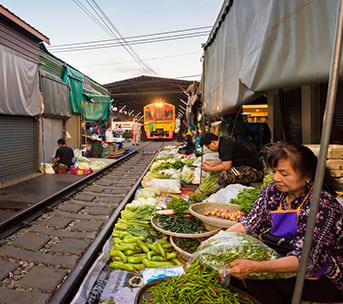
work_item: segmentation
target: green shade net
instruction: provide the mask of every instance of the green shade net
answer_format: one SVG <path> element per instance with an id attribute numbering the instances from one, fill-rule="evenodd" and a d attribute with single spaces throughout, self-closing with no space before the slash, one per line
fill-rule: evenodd
<path id="1" fill-rule="evenodd" d="M 69 102 L 70 108 L 72 113 L 81 114 L 82 112 L 82 86 L 83 78 L 84 78 L 83 74 L 75 70 L 68 66 L 66 66 L 64 76 L 62 81 L 70 86 L 69 98 Z"/>
<path id="2" fill-rule="evenodd" d="M 83 107 L 84 117 L 86 121 L 95 121 L 99 120 L 103 121 L 108 120 L 110 119 L 111 109 L 111 100 L 110 96 L 106 95 L 99 95 L 95 94 L 83 93 L 83 102 L 84 100 Z"/>

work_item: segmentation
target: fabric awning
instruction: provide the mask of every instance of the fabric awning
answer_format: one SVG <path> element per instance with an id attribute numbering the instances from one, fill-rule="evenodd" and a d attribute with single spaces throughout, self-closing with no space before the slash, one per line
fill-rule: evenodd
<path id="1" fill-rule="evenodd" d="M 79 114 L 81 114 L 82 110 L 81 105 L 82 107 L 82 86 L 83 78 L 84 78 L 83 74 L 77 71 L 69 66 L 66 66 L 64 75 L 63 79 L 63 83 L 64 83 L 68 84 L 70 88 L 69 97 L 69 102 L 70 108 L 72 113 Z"/>
<path id="2" fill-rule="evenodd" d="M 44 108 L 43 117 L 60 118 L 71 118 L 71 113 L 69 105 L 69 86 L 65 84 L 57 77 L 49 74 L 41 70 L 41 91 L 43 98 Z"/>
<path id="3" fill-rule="evenodd" d="M 252 100 L 267 91 L 284 88 L 295 87 L 311 83 L 328 81 L 336 24 L 338 0 L 323 1 L 319 0 L 248 0 L 244 1 L 226 0 L 204 48 L 205 52 L 204 77 L 204 111 L 207 117 L 226 112 Z"/>
<path id="4" fill-rule="evenodd" d="M 112 104 L 110 96 L 106 95 L 100 95 L 87 93 L 83 93 L 83 111 L 84 119 L 87 121 L 95 121 L 99 120 L 103 121 L 111 119 L 110 118 L 111 110 L 111 106 Z"/>

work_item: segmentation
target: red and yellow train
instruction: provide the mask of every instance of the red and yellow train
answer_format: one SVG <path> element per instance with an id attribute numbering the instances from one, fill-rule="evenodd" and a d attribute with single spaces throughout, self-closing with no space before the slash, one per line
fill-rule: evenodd
<path id="1" fill-rule="evenodd" d="M 148 105 L 144 107 L 144 128 L 146 135 L 146 139 L 172 139 L 174 135 L 175 127 L 175 106 L 171 104 L 160 102 L 156 102 L 158 103 L 153 103 Z"/>

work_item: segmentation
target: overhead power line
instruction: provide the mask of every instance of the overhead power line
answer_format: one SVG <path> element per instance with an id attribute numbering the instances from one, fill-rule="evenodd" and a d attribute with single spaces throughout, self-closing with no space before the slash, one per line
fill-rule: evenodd
<path id="1" fill-rule="evenodd" d="M 211 31 L 200 31 L 202 32 L 190 33 L 186 33 L 182 34 L 165 36 L 161 36 L 150 38 L 141 39 L 131 38 L 130 37 L 126 38 L 126 45 L 132 45 L 143 44 L 161 42 L 184 39 L 194 38 L 208 35 Z M 120 38 L 115 40 L 111 40 L 111 42 L 101 43 L 100 41 L 97 45 L 95 42 L 81 44 L 77 44 L 70 46 L 60 46 L 50 47 L 49 49 L 55 52 L 65 52 L 89 50 L 108 48 L 118 47 L 122 45 Z"/>
<path id="2" fill-rule="evenodd" d="M 131 47 L 131 46 L 127 45 L 120 33 L 102 10 L 95 0 L 86 0 L 89 6 L 92 10 L 87 9 L 85 5 L 84 6 L 80 0 L 73 0 L 90 18 L 108 34 L 117 39 L 120 43 L 120 44 L 130 55 L 142 68 L 146 72 L 156 74 L 156 72 L 147 65 Z"/>

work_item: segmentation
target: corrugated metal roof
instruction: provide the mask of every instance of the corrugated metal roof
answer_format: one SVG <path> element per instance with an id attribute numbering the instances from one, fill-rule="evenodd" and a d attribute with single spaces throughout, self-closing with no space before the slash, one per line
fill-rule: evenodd
<path id="1" fill-rule="evenodd" d="M 11 12 L 6 8 L 0 4 L 0 14 L 2 15 L 16 24 L 26 31 L 33 35 L 40 40 L 50 45 L 50 43 L 49 38 L 44 35 L 27 23 L 17 16 Z"/>

